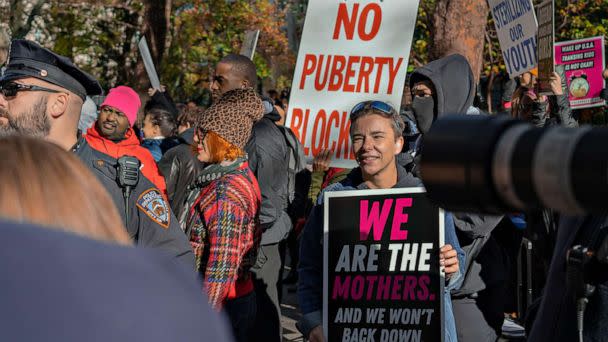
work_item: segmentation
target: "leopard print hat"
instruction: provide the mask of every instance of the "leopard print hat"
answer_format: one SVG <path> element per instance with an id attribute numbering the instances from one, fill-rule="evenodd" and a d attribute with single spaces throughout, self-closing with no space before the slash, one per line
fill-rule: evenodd
<path id="1" fill-rule="evenodd" d="M 264 107 L 261 99 L 251 87 L 244 89 L 237 89 L 229 91 L 222 95 L 220 99 L 210 107 L 203 112 L 197 123 L 197 128 L 208 131 L 212 131 L 240 149 L 244 148 L 251 135 L 253 124 L 262 118 L 264 114 Z"/>

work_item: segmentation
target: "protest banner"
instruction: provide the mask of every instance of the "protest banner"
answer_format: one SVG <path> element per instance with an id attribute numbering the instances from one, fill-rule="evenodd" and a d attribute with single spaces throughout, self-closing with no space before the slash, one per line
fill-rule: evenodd
<path id="1" fill-rule="evenodd" d="M 510 77 L 513 78 L 523 73 L 536 67 L 537 61 L 537 45 L 536 36 L 538 27 L 533 5 L 531 0 L 488 0 L 501 48 L 503 59 Z"/>
<path id="2" fill-rule="evenodd" d="M 547 0 L 537 6 L 538 32 L 537 40 L 538 44 L 538 90 L 539 94 L 552 94 L 550 83 L 550 78 L 554 70 L 554 0 Z"/>
<path id="3" fill-rule="evenodd" d="M 309 0 L 293 81 L 286 123 L 303 145 L 306 156 L 310 159 L 324 148 L 332 150 L 332 167 L 354 167 L 354 157 L 350 149 L 349 126 L 349 113 L 353 106 L 364 100 L 378 100 L 390 103 L 395 109 L 399 110 L 404 86 L 419 0 L 357 0 L 353 1 L 331 0 Z"/>
<path id="4" fill-rule="evenodd" d="M 142 37 L 138 44 L 139 50 L 143 60 L 145 69 L 148 75 L 152 88 L 160 90 L 160 81 L 153 62 L 148 46 L 146 38 Z"/>
<path id="5" fill-rule="evenodd" d="M 396 189 L 326 192 L 324 206 L 324 306 L 323 312 L 324 332 L 327 341 L 442 341 L 444 332 L 443 297 L 444 276 L 439 268 L 439 247 L 444 244 L 444 212 L 430 202 L 423 188 Z"/>
<path id="6" fill-rule="evenodd" d="M 555 43 L 555 64 L 564 66 L 564 71 L 568 86 L 568 92 L 571 108 L 576 109 L 602 106 L 606 103 L 600 96 L 600 92 L 605 86 L 605 82 L 601 75 L 605 64 L 604 45 L 604 36 L 575 40 Z"/>

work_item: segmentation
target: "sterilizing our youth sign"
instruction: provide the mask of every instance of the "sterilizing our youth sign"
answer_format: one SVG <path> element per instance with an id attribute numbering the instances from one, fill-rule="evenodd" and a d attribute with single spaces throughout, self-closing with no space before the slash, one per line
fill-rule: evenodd
<path id="1" fill-rule="evenodd" d="M 324 301 L 323 312 L 324 332 L 328 341 L 442 341 L 444 332 L 442 297 L 444 280 L 439 264 L 439 247 L 444 244 L 444 212 L 429 201 L 423 188 L 405 188 L 401 189 L 345 191 L 325 193 L 324 212 Z"/>
<path id="2" fill-rule="evenodd" d="M 537 22 L 533 6 L 531 0 L 488 0 L 496 29 L 507 71 L 512 79 L 513 78 L 536 67 L 537 61 Z"/>
<path id="3" fill-rule="evenodd" d="M 380 100 L 390 103 L 398 111 L 401 101 L 418 7 L 418 0 L 356 0 L 352 1 L 332 0 L 309 0 L 291 91 L 289 110 L 285 121 L 303 145 L 306 156 L 310 159 L 322 149 L 330 149 L 332 153 L 332 166 L 354 167 L 354 157 L 350 150 L 349 126 L 349 110 L 359 102 L 367 100 Z"/>

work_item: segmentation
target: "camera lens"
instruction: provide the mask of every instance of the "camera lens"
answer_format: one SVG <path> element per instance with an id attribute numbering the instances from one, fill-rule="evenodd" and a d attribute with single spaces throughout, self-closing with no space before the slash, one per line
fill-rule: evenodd
<path id="1" fill-rule="evenodd" d="M 528 211 L 541 208 L 550 208 L 566 214 L 579 215 L 589 212 L 606 213 L 608 193 L 608 130 L 603 128 L 571 128 L 555 127 L 544 129 L 535 127 L 521 121 L 503 117 L 452 115 L 437 120 L 431 129 L 424 137 L 420 168 L 423 181 L 431 199 L 446 210 L 491 213 L 503 213 L 511 211 Z"/>

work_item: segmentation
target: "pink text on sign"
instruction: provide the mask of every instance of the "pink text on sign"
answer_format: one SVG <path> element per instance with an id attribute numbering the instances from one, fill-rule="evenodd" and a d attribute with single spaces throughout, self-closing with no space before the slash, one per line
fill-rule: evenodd
<path id="1" fill-rule="evenodd" d="M 381 240 L 388 218 L 390 212 L 393 207 L 394 199 L 386 199 L 383 201 L 373 201 L 370 209 L 369 200 L 362 200 L 360 203 L 360 240 L 367 240 L 371 231 L 373 230 L 372 238 L 376 241 Z M 403 212 L 404 209 L 412 206 L 413 198 L 396 198 L 390 237 L 391 240 L 407 240 L 408 233 L 407 229 L 401 229 L 401 225 L 408 222 L 408 214 Z"/>

